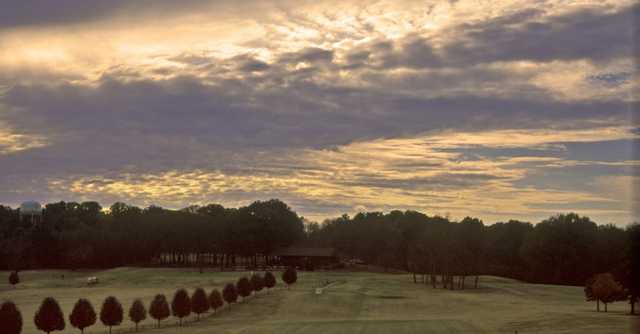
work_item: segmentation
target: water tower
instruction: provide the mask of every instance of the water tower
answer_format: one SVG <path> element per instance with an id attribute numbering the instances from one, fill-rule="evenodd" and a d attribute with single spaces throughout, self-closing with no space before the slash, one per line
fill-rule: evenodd
<path id="1" fill-rule="evenodd" d="M 42 222 L 43 210 L 41 204 L 35 201 L 28 201 L 23 203 L 22 203 L 19 209 L 20 220 L 22 221 L 26 220 L 32 224 L 30 225 L 38 224 Z"/>

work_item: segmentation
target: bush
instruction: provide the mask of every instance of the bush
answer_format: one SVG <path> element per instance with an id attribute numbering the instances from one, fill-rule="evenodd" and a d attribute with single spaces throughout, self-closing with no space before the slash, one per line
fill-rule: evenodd
<path id="1" fill-rule="evenodd" d="M 274 275 L 270 272 L 269 271 L 265 273 L 264 278 L 264 286 L 269 289 L 273 288 L 276 284 L 276 279 Z"/>
<path id="2" fill-rule="evenodd" d="M 210 306 L 209 300 L 205 292 L 202 288 L 197 288 L 194 292 L 191 299 L 192 308 L 193 312 L 197 315 L 198 320 L 201 314 L 206 312 L 209 310 Z"/>
<path id="3" fill-rule="evenodd" d="M 49 333 L 53 331 L 61 331 L 65 329 L 65 323 L 64 316 L 60 307 L 58 303 L 55 299 L 51 297 L 46 297 L 43 301 L 35 315 L 34 320 L 36 327 L 40 330 L 44 332 Z"/>
<path id="4" fill-rule="evenodd" d="M 236 302 L 238 297 L 238 293 L 237 292 L 234 284 L 233 283 L 229 283 L 224 287 L 223 292 L 223 297 L 226 302 L 230 305 Z"/>
<path id="5" fill-rule="evenodd" d="M 151 317 L 157 320 L 157 327 L 160 328 L 160 322 L 170 316 L 170 311 L 168 303 L 165 296 L 161 294 L 156 295 L 151 303 L 149 310 Z"/>
<path id="6" fill-rule="evenodd" d="M 237 281 L 236 286 L 236 288 L 238 293 L 243 299 L 247 297 L 251 294 L 253 290 L 250 282 L 248 278 L 246 277 L 242 277 Z"/>
<path id="7" fill-rule="evenodd" d="M 14 303 L 10 301 L 6 301 L 0 305 L 0 327 L 4 334 L 20 334 L 22 330 L 22 325 L 23 325 L 21 313 L 20 312 Z"/>
<path id="8" fill-rule="evenodd" d="M 138 326 L 139 322 L 145 320 L 147 316 L 147 312 L 145 307 L 143 303 L 140 299 L 136 299 L 131 306 L 129 310 L 129 317 L 131 321 L 135 323 L 135 330 L 138 331 Z"/>
<path id="9" fill-rule="evenodd" d="M 286 283 L 288 288 L 297 281 L 297 273 L 294 267 L 288 267 L 282 275 L 282 280 Z"/>
<path id="10" fill-rule="evenodd" d="M 86 299 L 80 298 L 76 303 L 69 317 L 70 324 L 74 327 L 80 329 L 81 333 L 84 333 L 84 329 L 93 325 L 96 323 L 96 314 L 94 309 L 91 303 Z"/>
<path id="11" fill-rule="evenodd" d="M 20 282 L 19 276 L 17 271 L 13 271 L 9 276 L 9 283 L 13 286 L 14 286 Z"/>
<path id="12" fill-rule="evenodd" d="M 175 293 L 171 304 L 172 314 L 179 318 L 179 325 L 182 326 L 182 318 L 186 317 L 186 316 L 190 315 L 192 308 L 191 301 L 187 291 L 183 289 L 179 289 Z"/>
<path id="13" fill-rule="evenodd" d="M 224 302 L 220 293 L 217 289 L 215 289 L 210 293 L 209 297 L 209 301 L 210 307 L 214 312 L 214 314 L 216 310 L 224 305 Z"/>
<path id="14" fill-rule="evenodd" d="M 104 300 L 100 314 L 100 320 L 104 325 L 109 327 L 109 333 L 111 334 L 112 327 L 120 325 L 123 319 L 123 310 L 122 306 L 118 300 L 114 296 L 109 296 Z"/>
<path id="15" fill-rule="evenodd" d="M 262 290 L 264 287 L 264 280 L 262 276 L 260 274 L 256 273 L 251 276 L 250 281 L 253 290 L 257 292 Z"/>

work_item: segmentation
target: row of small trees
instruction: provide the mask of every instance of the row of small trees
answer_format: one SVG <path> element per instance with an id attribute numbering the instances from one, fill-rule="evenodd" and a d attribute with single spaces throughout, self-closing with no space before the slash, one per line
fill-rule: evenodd
<path id="1" fill-rule="evenodd" d="M 176 290 L 170 305 L 163 294 L 156 295 L 149 306 L 148 313 L 143 302 L 139 299 L 135 299 L 128 311 L 129 319 L 134 322 L 136 331 L 140 322 L 144 321 L 147 317 L 147 312 L 157 323 L 157 327 L 171 315 L 178 318 L 179 326 L 183 326 L 183 319 L 194 313 L 198 321 L 201 315 L 211 310 L 214 312 L 224 306 L 225 302 L 229 305 L 237 302 L 240 296 L 243 300 L 265 288 L 270 289 L 276 285 L 276 278 L 270 271 L 262 275 L 255 273 L 249 278 L 245 276 L 240 278 L 236 283 L 227 283 L 221 293 L 216 289 L 207 294 L 203 288 L 196 288 L 191 297 L 185 289 Z M 64 330 L 66 324 L 62 310 L 57 301 L 51 297 L 47 297 L 43 301 L 34 318 L 34 323 L 39 330 L 48 333 Z M 81 298 L 75 304 L 69 318 L 70 324 L 82 332 L 95 324 L 98 316 L 89 300 Z M 22 315 L 14 303 L 6 300 L 0 307 L 0 326 L 5 334 L 20 334 L 22 330 Z M 99 316 L 102 323 L 109 328 L 109 334 L 114 326 L 118 326 L 123 322 L 124 312 L 123 307 L 116 297 L 110 296 L 104 300 Z M 288 268 L 282 275 L 282 280 L 289 286 L 297 281 L 297 274 L 294 268 Z"/>

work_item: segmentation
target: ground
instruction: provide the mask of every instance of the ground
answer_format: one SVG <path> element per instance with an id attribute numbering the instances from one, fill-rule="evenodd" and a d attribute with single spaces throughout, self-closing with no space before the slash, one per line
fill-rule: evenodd
<path id="1" fill-rule="evenodd" d="M 177 319 L 171 318 L 164 321 L 161 329 L 149 329 L 156 324 L 149 318 L 144 322 L 145 332 L 161 334 L 178 333 L 202 334 L 207 333 L 394 333 L 520 333 L 631 333 L 631 321 L 638 322 L 638 317 L 627 316 L 628 306 L 625 302 L 609 305 L 609 313 L 595 312 L 595 303 L 584 301 L 583 288 L 573 287 L 529 284 L 497 277 L 481 277 L 481 288 L 461 291 L 449 291 L 412 283 L 411 275 L 358 272 L 301 272 L 297 283 L 289 290 L 283 287 L 277 272 L 279 286 L 268 292 L 262 292 L 245 302 L 237 304 L 197 321 L 192 316 L 184 329 L 177 327 Z M 47 271 L 21 271 L 21 283 L 13 289 L 5 278 L 0 284 L 0 299 L 14 300 L 22 312 L 25 324 L 23 334 L 37 333 L 33 323 L 33 315 L 44 297 L 52 296 L 58 299 L 67 318 L 67 329 L 61 333 L 80 333 L 68 325 L 68 315 L 77 299 L 81 297 L 90 299 L 97 311 L 106 296 L 114 295 L 121 301 L 126 313 L 134 298 L 142 298 L 147 306 L 156 293 L 165 293 L 169 301 L 177 288 L 188 288 L 191 293 L 195 287 L 203 287 L 209 292 L 213 287 L 222 290 L 223 285 L 249 273 L 233 272 L 206 272 L 201 274 L 196 270 L 180 269 L 119 268 L 111 270 L 94 272 Z M 133 324 L 127 319 L 114 333 L 132 332 Z M 334 282 L 320 295 L 315 295 L 315 288 L 327 280 Z M 97 286 L 86 287 L 87 276 L 97 276 L 100 282 Z M 97 323 L 85 333 L 105 333 L 105 327 Z M 1 277 L 8 278 L 9 272 L 0 272 Z"/>

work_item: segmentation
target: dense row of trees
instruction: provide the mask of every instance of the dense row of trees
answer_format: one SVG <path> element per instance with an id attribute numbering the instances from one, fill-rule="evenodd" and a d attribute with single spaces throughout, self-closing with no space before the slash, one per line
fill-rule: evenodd
<path id="1" fill-rule="evenodd" d="M 262 275 L 255 273 L 249 278 L 243 276 L 235 283 L 226 283 L 222 294 L 215 288 L 208 295 L 203 288 L 196 288 L 191 297 L 185 289 L 176 290 L 170 305 L 163 294 L 156 295 L 150 304 L 148 313 L 143 302 L 139 299 L 134 300 L 128 311 L 129 318 L 135 325 L 137 332 L 139 323 L 147 318 L 147 313 L 156 321 L 158 329 L 163 321 L 172 315 L 179 319 L 178 325 L 182 327 L 183 319 L 194 313 L 198 322 L 201 315 L 207 313 L 210 309 L 214 312 L 224 306 L 225 302 L 229 305 L 236 303 L 239 296 L 244 301 L 253 294 L 257 293 L 265 288 L 269 289 L 274 288 L 277 282 L 275 277 L 270 271 Z M 63 312 L 57 301 L 51 297 L 47 297 L 42 302 L 34 317 L 34 323 L 39 330 L 48 333 L 64 330 L 66 325 Z M 82 333 L 97 322 L 98 316 L 89 300 L 80 298 L 74 306 L 69 316 L 69 321 L 71 325 Z M 20 334 L 23 326 L 23 321 L 21 313 L 13 302 L 7 301 L 0 305 L 0 327 L 5 334 Z M 124 312 L 122 305 L 116 297 L 110 296 L 104 300 L 101 308 L 99 318 L 103 325 L 107 327 L 110 334 L 114 326 L 118 326 L 123 322 Z M 289 267 L 282 275 L 282 280 L 288 286 L 295 283 L 297 279 L 295 269 Z"/>
<path id="2" fill-rule="evenodd" d="M 102 268 L 126 265 L 147 264 L 162 259 L 165 264 L 183 265 L 200 263 L 206 254 L 211 264 L 223 267 L 235 266 L 238 261 L 255 264 L 277 248 L 287 246 L 304 237 L 303 220 L 284 203 L 278 200 L 257 201 L 248 206 L 237 208 L 225 208 L 219 205 L 192 206 L 179 210 L 170 210 L 152 206 L 143 209 L 122 203 L 115 203 L 105 212 L 97 202 L 62 202 L 47 204 L 43 211 L 43 222 L 36 225 L 31 224 L 29 219 L 21 219 L 18 210 L 0 205 L 0 269 L 20 269 L 44 267 L 81 268 Z"/>

